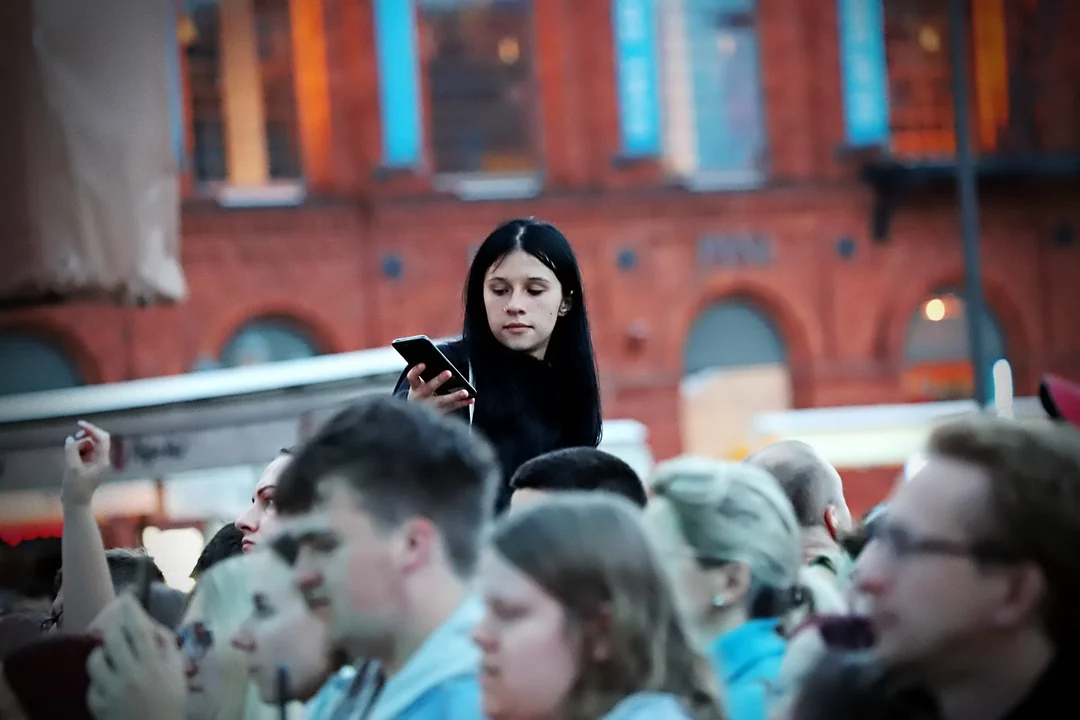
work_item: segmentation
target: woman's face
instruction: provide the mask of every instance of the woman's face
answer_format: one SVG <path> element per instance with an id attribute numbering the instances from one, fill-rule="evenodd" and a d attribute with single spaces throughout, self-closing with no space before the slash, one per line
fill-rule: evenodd
<path id="1" fill-rule="evenodd" d="M 250 677 L 259 689 L 262 700 L 267 703 L 278 703 L 278 667 L 285 667 L 288 671 L 288 699 L 306 700 L 314 695 L 330 674 L 328 633 L 325 624 L 310 611 L 302 595 L 293 582 L 291 568 L 272 552 L 257 553 L 250 560 L 257 563 L 252 579 L 252 613 L 243 623 L 233 642 L 236 648 L 248 654 Z"/>
<path id="2" fill-rule="evenodd" d="M 220 638 L 215 636 L 212 628 L 195 605 L 195 601 L 183 627 L 178 631 L 178 639 L 183 657 L 188 690 L 187 703 L 187 720 L 211 720 L 216 716 L 225 700 L 227 686 L 226 678 L 235 675 L 228 670 L 230 649 L 226 646 L 223 650 Z"/>
<path id="3" fill-rule="evenodd" d="M 256 486 L 252 499 L 252 506 L 234 523 L 243 533 L 243 550 L 246 554 L 266 538 L 272 537 L 277 528 L 277 514 L 274 500 L 279 477 L 291 459 L 288 455 L 280 455 L 266 467 Z"/>
<path id="4" fill-rule="evenodd" d="M 569 303 L 564 301 L 564 291 L 554 273 L 536 257 L 522 250 L 515 250 L 497 261 L 486 271 L 483 294 L 487 318 L 491 331 L 498 341 L 510 349 L 531 354 L 539 359 L 543 359 L 558 318 L 569 309 Z"/>
<path id="5" fill-rule="evenodd" d="M 696 559 L 695 554 L 678 528 L 674 512 L 663 503 L 655 503 L 647 509 L 644 519 L 646 530 L 659 553 L 671 579 L 681 611 L 690 622 L 700 624 L 711 614 L 715 597 L 715 580 L 709 571 L 702 569 Z"/>
<path id="6" fill-rule="evenodd" d="M 480 567 L 480 585 L 487 611 L 475 630 L 472 637 L 482 652 L 481 677 L 484 716 L 493 720 L 510 720 L 555 716 L 569 692 L 578 674 L 578 662 L 575 644 L 568 635 L 563 606 L 524 574 L 493 551 L 485 554 Z"/>

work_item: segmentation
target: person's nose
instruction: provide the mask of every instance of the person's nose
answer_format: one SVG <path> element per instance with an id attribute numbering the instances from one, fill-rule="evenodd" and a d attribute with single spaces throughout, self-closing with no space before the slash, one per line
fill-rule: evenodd
<path id="1" fill-rule="evenodd" d="M 525 311 L 523 304 L 522 299 L 524 293 L 516 290 L 510 292 L 505 308 L 508 315 L 517 316 L 523 314 Z"/>
<path id="2" fill-rule="evenodd" d="M 496 643 L 494 634 L 492 631 L 489 615 L 485 614 L 481 619 L 474 627 L 471 634 L 471 639 L 483 652 L 488 653 L 493 651 Z"/>
<path id="3" fill-rule="evenodd" d="M 231 643 L 233 648 L 246 653 L 253 653 L 256 649 L 256 644 L 254 638 L 246 628 L 241 627 L 240 631 L 233 637 Z"/>
<path id="4" fill-rule="evenodd" d="M 853 580 L 852 587 L 859 594 L 870 596 L 880 595 L 887 587 L 892 564 L 887 556 L 887 552 L 880 542 L 872 542 L 866 546 L 856 562 L 853 572 Z"/>
<path id="5" fill-rule="evenodd" d="M 293 569 L 294 585 L 303 593 L 309 592 L 322 584 L 322 575 L 313 559 L 313 553 L 309 548 L 301 546 L 296 558 Z"/>
<path id="6" fill-rule="evenodd" d="M 296 573 L 296 586 L 300 592 L 306 595 L 312 592 L 318 588 L 323 584 L 323 578 L 321 573 L 316 570 L 312 569 L 305 572 Z"/>
<path id="7" fill-rule="evenodd" d="M 234 522 L 235 526 L 244 533 L 245 536 L 255 533 L 258 529 L 259 525 L 259 509 L 254 502 L 251 507 Z"/>
<path id="8" fill-rule="evenodd" d="M 185 660 L 184 671 L 186 679 L 191 679 L 197 674 L 198 670 L 197 666 L 193 659 L 189 655 L 185 654 Z"/>

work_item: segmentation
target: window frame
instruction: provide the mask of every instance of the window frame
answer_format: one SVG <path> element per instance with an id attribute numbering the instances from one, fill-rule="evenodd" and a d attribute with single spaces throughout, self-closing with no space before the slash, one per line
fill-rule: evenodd
<path id="1" fill-rule="evenodd" d="M 265 181 L 256 185 L 246 185 L 235 182 L 228 164 L 228 151 L 226 146 L 226 178 L 222 180 L 198 180 L 194 173 L 196 140 L 191 79 L 186 45 L 179 40 L 174 47 L 180 56 L 176 66 L 180 74 L 181 105 L 183 129 L 183 139 L 181 161 L 181 190 L 183 200 L 212 201 L 226 209 L 293 207 L 303 205 L 308 197 L 307 160 L 303 138 L 304 132 L 300 98 L 301 86 L 297 65 L 296 51 L 297 39 L 295 20 L 297 0 L 285 0 L 288 6 L 291 74 L 296 112 L 296 141 L 300 177 L 293 179 L 274 179 L 269 174 L 269 156 L 267 152 Z M 223 125 L 227 124 L 223 75 L 220 68 L 222 55 L 219 51 L 219 67 L 217 80 L 221 87 L 221 119 Z M 180 23 L 193 22 L 187 18 L 186 0 L 174 0 L 178 27 Z M 268 142 L 265 115 L 262 122 L 263 143 Z M 227 132 L 223 130 L 223 147 L 228 143 Z M 214 7 L 220 12 L 221 0 L 215 0 Z M 313 0 L 319 3 L 318 12 L 322 12 L 322 0 Z M 265 95 L 260 86 L 260 94 L 265 104 Z"/>
<path id="2" fill-rule="evenodd" d="M 725 19 L 740 18 L 743 22 L 724 25 L 736 30 L 749 29 L 753 31 L 755 39 L 754 71 L 756 75 L 755 94 L 759 109 L 762 152 L 759 167 L 735 169 L 697 169 L 687 172 L 679 171 L 672 163 L 670 80 L 674 71 L 670 69 L 669 54 L 666 47 L 672 32 L 668 24 L 674 21 L 664 17 L 677 4 L 682 5 L 681 30 L 685 32 L 686 15 L 685 4 L 694 0 L 658 0 L 655 8 L 657 27 L 660 86 L 661 155 L 658 159 L 666 176 L 672 182 L 692 192 L 734 192 L 760 189 L 767 184 L 771 175 L 771 139 L 769 135 L 768 107 L 765 83 L 765 66 L 762 45 L 761 0 L 752 0 L 752 9 L 736 11 L 719 11 Z M 680 80 L 692 91 L 692 64 L 684 57 L 686 77 Z M 698 149 L 693 147 L 695 164 L 700 161 Z"/>
<path id="3" fill-rule="evenodd" d="M 433 189 L 437 192 L 449 193 L 464 201 L 505 200 L 528 199 L 540 195 L 544 188 L 547 174 L 546 165 L 546 147 L 544 133 L 543 90 L 539 69 L 540 33 L 536 4 L 542 0 L 522 0 L 528 7 L 528 32 L 532 53 L 528 79 L 533 98 L 528 125 L 535 165 L 533 171 L 505 172 L 436 172 L 433 126 L 434 122 L 428 67 L 433 55 L 424 50 L 423 34 L 428 31 L 424 15 L 424 0 L 416 0 L 414 18 L 422 41 L 418 44 L 421 100 L 423 127 L 424 156 Z M 466 9 L 474 0 L 458 1 L 458 11 Z"/>

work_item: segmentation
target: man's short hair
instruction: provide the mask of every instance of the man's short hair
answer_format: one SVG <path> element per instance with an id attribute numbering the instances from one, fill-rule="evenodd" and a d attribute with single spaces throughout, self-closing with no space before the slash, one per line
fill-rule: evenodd
<path id="1" fill-rule="evenodd" d="M 539 456 L 521 465 L 511 478 L 510 485 L 514 490 L 527 489 L 542 491 L 605 491 L 620 495 L 642 508 L 648 503 L 645 488 L 637 473 L 623 460 L 609 453 L 590 447 L 576 447 L 553 451 Z"/>
<path id="2" fill-rule="evenodd" d="M 151 581 L 165 582 L 164 575 L 153 559 L 143 551 L 127 548 L 113 548 L 106 551 L 106 560 L 114 590 L 118 594 L 134 584 L 138 579 L 140 565 L 146 565 L 150 575 Z M 57 595 L 62 585 L 63 568 L 55 575 L 53 597 Z"/>
<path id="3" fill-rule="evenodd" d="M 968 463 L 980 468 L 989 479 L 987 511 L 981 514 L 983 527 L 971 528 L 1005 557 L 1033 563 L 1041 569 L 1046 583 L 1046 603 L 1044 615 L 1047 631 L 1058 642 L 1071 641 L 1080 636 L 1080 621 L 1075 610 L 1080 604 L 1080 555 L 1076 550 L 1080 545 L 1080 430 L 1064 424 L 1014 420 L 979 414 L 957 419 L 939 427 L 930 435 L 929 448 L 932 455 Z"/>
<path id="4" fill-rule="evenodd" d="M 195 580 L 220 561 L 242 554 L 243 550 L 243 532 L 231 522 L 217 531 L 204 548 L 194 567 L 190 576 Z"/>
<path id="5" fill-rule="evenodd" d="M 495 453 L 488 442 L 470 433 L 469 426 L 454 417 L 445 417 L 422 405 L 404 402 L 399 398 L 378 396 L 361 400 L 338 413 L 294 453 L 293 459 L 279 478 L 275 500 L 280 513 L 294 515 L 313 509 L 318 483 L 331 476 L 341 478 L 360 494 L 364 509 L 383 527 L 394 527 L 417 515 L 429 519 L 440 530 L 451 566 L 460 577 L 469 577 L 475 572 L 483 530 L 491 516 L 499 474 Z"/>
<path id="6" fill-rule="evenodd" d="M 794 509 L 799 524 L 805 528 L 821 525 L 828 506 L 841 503 L 842 499 L 835 497 L 837 485 L 837 471 L 814 451 L 808 444 L 793 440 L 781 440 L 747 457 L 745 462 L 765 470 L 775 477 L 787 495 Z"/>

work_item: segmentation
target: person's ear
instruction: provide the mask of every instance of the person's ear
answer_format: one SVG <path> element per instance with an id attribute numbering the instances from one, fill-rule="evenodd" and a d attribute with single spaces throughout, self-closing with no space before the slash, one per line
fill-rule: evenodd
<path id="1" fill-rule="evenodd" d="M 1011 628 L 1023 623 L 1038 613 L 1040 608 L 1044 605 L 1047 591 L 1045 577 L 1041 569 L 1032 563 L 1024 563 L 1002 571 L 999 590 L 990 590 L 990 592 L 1001 592 L 993 617 L 1001 627 Z"/>
<path id="2" fill-rule="evenodd" d="M 713 608 L 718 609 L 738 604 L 748 596 L 752 585 L 752 578 L 749 567 L 746 563 L 735 561 L 726 564 L 711 571 L 713 578 Z"/>
<path id="3" fill-rule="evenodd" d="M 399 567 L 406 573 L 410 573 L 430 563 L 432 556 L 435 551 L 437 532 L 433 524 L 428 519 L 416 518 L 405 522 L 398 534 L 397 551 Z"/>
<path id="4" fill-rule="evenodd" d="M 838 540 L 839 534 L 839 513 L 837 507 L 830 505 L 826 507 L 823 518 L 824 525 L 830 536 L 834 541 Z"/>
<path id="5" fill-rule="evenodd" d="M 567 315 L 570 310 L 572 306 L 572 301 L 570 295 L 563 298 L 558 311 L 558 315 L 561 317 Z"/>

